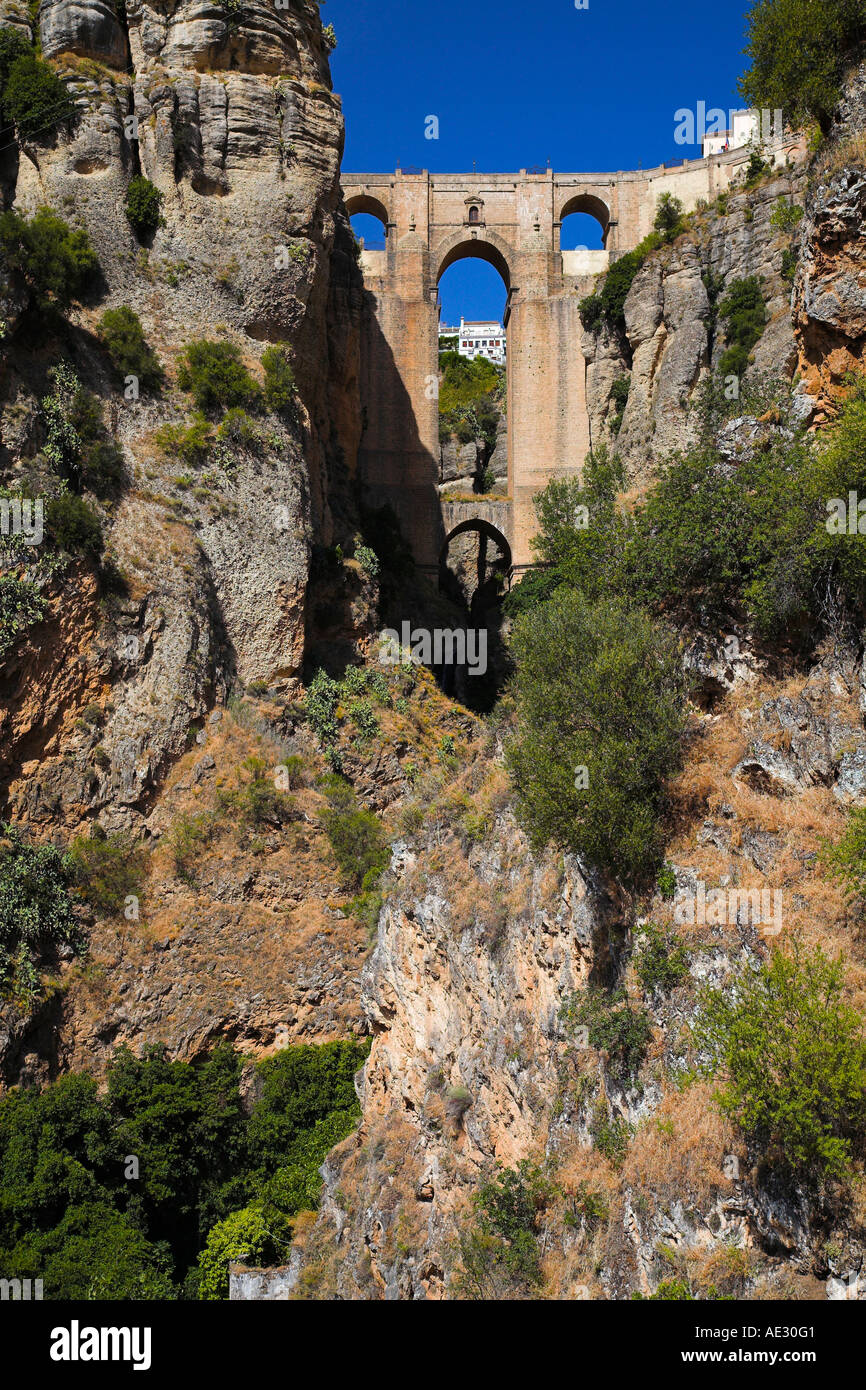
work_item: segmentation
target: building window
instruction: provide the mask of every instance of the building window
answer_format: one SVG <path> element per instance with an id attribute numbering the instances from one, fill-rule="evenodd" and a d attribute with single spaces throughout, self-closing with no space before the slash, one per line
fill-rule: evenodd
<path id="1" fill-rule="evenodd" d="M 469 208 L 469 221 L 471 224 L 475 224 L 479 222 L 479 208 L 474 206 Z"/>

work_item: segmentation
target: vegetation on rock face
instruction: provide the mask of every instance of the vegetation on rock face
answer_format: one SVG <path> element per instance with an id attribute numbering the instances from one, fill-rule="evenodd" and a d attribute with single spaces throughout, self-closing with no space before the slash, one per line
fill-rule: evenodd
<path id="1" fill-rule="evenodd" d="M 127 219 L 139 240 L 145 239 L 153 234 L 161 223 L 161 207 L 163 200 L 163 194 L 153 183 L 143 176 L 137 175 L 131 180 L 128 187 L 125 208 Z"/>
<path id="2" fill-rule="evenodd" d="M 262 364 L 265 374 L 264 396 L 267 407 L 274 412 L 289 411 L 293 409 L 297 400 L 297 389 L 290 357 L 286 349 L 282 346 L 274 345 L 266 348 L 262 355 Z"/>
<path id="3" fill-rule="evenodd" d="M 33 583 L 8 574 L 0 574 L 0 661 L 23 632 L 40 621 L 44 615 L 46 603 L 37 586 Z"/>
<path id="4" fill-rule="evenodd" d="M 343 878 L 350 887 L 359 888 L 370 873 L 381 874 L 390 859 L 390 849 L 383 827 L 374 813 L 358 805 L 352 785 L 333 775 L 324 781 L 323 788 L 329 802 L 329 809 L 322 814 L 322 821 Z"/>
<path id="5" fill-rule="evenodd" d="M 68 889 L 68 875 L 63 855 L 51 845 L 35 846 L 27 843 L 13 825 L 2 824 L 0 844 L 0 993 L 32 998 L 39 990 L 39 963 L 62 947 L 79 954 L 84 951 L 84 942 L 74 916 Z"/>
<path id="6" fill-rule="evenodd" d="M 191 393 L 199 410 L 208 413 L 223 408 L 256 406 L 261 398 L 261 390 L 243 363 L 237 344 L 200 340 L 187 345 L 182 356 L 177 379 L 180 388 Z"/>
<path id="7" fill-rule="evenodd" d="M 585 329 L 595 331 L 604 323 L 612 330 L 622 330 L 625 326 L 624 304 L 635 278 L 649 254 L 660 246 L 665 238 L 660 231 L 653 231 L 634 250 L 626 253 L 613 262 L 605 277 L 601 291 L 582 299 L 579 306 L 580 317 Z"/>
<path id="8" fill-rule="evenodd" d="M 684 691 L 676 642 L 641 612 L 605 598 L 591 603 L 573 589 L 559 588 L 547 602 L 516 620 L 512 642 L 517 668 L 517 731 L 507 751 L 507 762 L 513 776 L 521 818 L 536 845 L 552 841 L 628 883 L 638 881 L 657 867 L 661 852 L 659 821 L 667 779 L 678 769 L 684 718 Z"/>
<path id="9" fill-rule="evenodd" d="M 37 57 L 31 45 L 14 29 L 7 27 L 0 32 L 0 108 L 3 124 L 13 123 L 21 140 L 48 143 L 57 127 L 73 118 L 75 110 L 65 83 L 58 77 L 50 65 Z"/>
<path id="10" fill-rule="evenodd" d="M 727 293 L 718 305 L 718 315 L 725 325 L 724 331 L 726 350 L 720 359 L 719 370 L 723 376 L 731 375 L 742 377 L 748 368 L 751 350 L 759 340 L 769 317 L 766 308 L 760 283 L 756 276 L 731 282 Z"/>
<path id="11" fill-rule="evenodd" d="M 158 358 L 148 344 L 138 315 L 128 305 L 104 312 L 99 322 L 99 332 L 118 377 L 123 380 L 130 376 L 135 377 L 142 389 L 157 390 L 162 382 L 164 374 Z"/>
<path id="12" fill-rule="evenodd" d="M 440 439 L 444 440 L 455 434 L 460 443 L 470 443 L 480 438 L 492 449 L 495 445 L 503 408 L 505 385 L 505 370 L 480 356 L 472 360 L 462 357 L 456 350 L 439 353 L 439 365 L 442 376 L 439 397 L 439 427 Z"/>
<path id="13" fill-rule="evenodd" d="M 722 990 L 707 990 L 697 1036 L 698 1046 L 709 1051 L 724 1076 L 718 1099 L 767 1161 L 818 1183 L 848 1178 L 852 1159 L 866 1136 L 866 1049 L 861 1018 L 845 1001 L 842 961 L 829 959 L 819 948 L 808 950 L 795 940 L 789 949 L 776 950 L 767 964 L 745 968 Z"/>
<path id="14" fill-rule="evenodd" d="M 552 1187 L 542 1169 L 524 1159 L 514 1168 L 499 1168 L 493 1177 L 482 1182 L 472 1198 L 473 1216 L 461 1228 L 458 1238 L 460 1261 L 457 1288 L 461 1296 L 475 1300 L 501 1299 L 511 1297 L 532 1297 L 543 1282 L 539 1225 L 545 1207 L 552 1195 Z"/>
<path id="15" fill-rule="evenodd" d="M 74 1073 L 40 1090 L 13 1090 L 0 1099 L 0 1264 L 23 1278 L 40 1277 L 48 1299 L 226 1297 L 228 1261 L 246 1257 L 273 1263 L 284 1260 L 292 1236 L 288 1220 L 300 1210 L 315 1208 L 322 1184 L 317 1171 L 329 1149 L 354 1129 L 359 1113 L 352 1078 L 366 1056 L 365 1044 L 339 1043 L 289 1048 L 256 1066 L 261 1093 L 247 1116 L 238 1090 L 243 1060 L 225 1043 L 194 1064 L 169 1061 L 160 1047 L 148 1049 L 140 1059 L 121 1049 L 109 1067 L 107 1091 L 100 1095 L 95 1078 Z"/>
<path id="16" fill-rule="evenodd" d="M 40 208 L 31 220 L 11 209 L 0 216 L 0 248 L 10 269 L 21 275 L 29 290 L 34 306 L 41 310 L 56 309 L 62 312 L 83 293 L 98 268 L 98 261 L 86 231 L 71 229 L 66 222 L 49 208 Z"/>
<path id="17" fill-rule="evenodd" d="M 760 110 L 782 109 L 786 123 L 793 128 L 806 119 L 815 120 L 826 133 L 840 94 L 840 85 L 845 66 L 858 42 L 866 36 L 866 8 L 861 0 L 828 0 L 805 4 L 800 0 L 758 0 L 747 14 L 748 36 L 746 51 L 751 66 L 739 81 L 739 91 L 748 104 Z"/>

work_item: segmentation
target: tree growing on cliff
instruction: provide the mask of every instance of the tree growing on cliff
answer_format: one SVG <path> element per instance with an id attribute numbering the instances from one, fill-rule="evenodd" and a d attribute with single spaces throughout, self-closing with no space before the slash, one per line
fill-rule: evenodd
<path id="1" fill-rule="evenodd" d="M 866 3 L 862 0 L 758 0 L 748 14 L 746 54 L 752 65 L 739 81 L 739 92 L 753 108 L 783 111 L 786 124 L 795 125 L 809 118 L 817 122 L 824 133 L 829 130 L 845 66 L 857 44 L 866 36 Z"/>
<path id="2" fill-rule="evenodd" d="M 601 597 L 592 604 L 579 593 L 562 586 L 549 601 L 516 621 L 512 642 L 517 668 L 517 730 L 506 755 L 515 784 L 521 818 L 536 846 L 552 841 L 629 885 L 641 881 L 658 866 L 662 842 L 659 824 L 668 780 L 679 767 L 684 720 L 684 687 L 676 643 L 665 629 L 655 626 L 644 612 Z"/>
<path id="3" fill-rule="evenodd" d="M 38 58 L 30 47 L 18 35 L 13 39 L 5 36 L 0 51 L 0 99 L 4 120 L 14 123 L 18 135 L 25 141 L 48 140 L 59 125 L 71 119 L 76 112 L 66 86 L 49 64 Z"/>
<path id="4" fill-rule="evenodd" d="M 12 209 L 0 215 L 0 248 L 10 269 L 20 274 L 28 287 L 34 306 L 41 310 L 56 309 L 62 312 L 83 293 L 98 269 L 98 260 L 85 230 L 72 228 L 47 206 L 38 210 L 31 220 Z"/>

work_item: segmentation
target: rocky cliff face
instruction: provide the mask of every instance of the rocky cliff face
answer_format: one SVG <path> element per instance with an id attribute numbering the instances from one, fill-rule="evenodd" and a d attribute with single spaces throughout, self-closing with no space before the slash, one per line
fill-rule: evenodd
<path id="1" fill-rule="evenodd" d="M 12 276 L 3 276 L 2 483 L 25 479 L 45 440 L 46 365 L 65 357 L 102 404 L 107 427 L 122 445 L 127 477 L 121 497 L 103 509 L 107 569 L 100 578 L 86 561 L 72 565 L 47 592 L 46 617 L 0 659 L 0 766 L 4 816 L 61 845 L 96 821 L 108 832 L 130 831 L 155 845 L 203 795 L 212 807 L 238 759 L 292 756 L 290 705 L 307 652 L 322 628 L 312 551 L 345 538 L 356 525 L 349 483 L 360 430 L 357 375 L 360 281 L 338 183 L 344 127 L 339 100 L 331 91 L 326 40 L 315 4 L 132 3 L 123 9 L 99 0 L 45 0 L 38 11 L 4 0 L 0 20 L 35 38 L 67 81 L 79 114 L 68 132 L 48 132 L 2 156 L 4 203 L 28 214 L 47 205 L 87 232 L 100 260 L 100 285 L 66 328 L 37 351 L 18 327 L 26 298 Z M 359 1023 L 357 972 L 366 930 L 329 905 L 338 877 L 277 833 L 255 869 L 215 865 L 196 891 L 178 893 L 178 882 L 153 883 L 138 929 L 112 921 L 92 923 L 92 971 L 83 978 L 66 966 L 63 990 L 32 1018 L 4 1009 L 3 1079 L 43 1077 L 67 1065 L 101 1065 L 115 1043 L 167 1042 L 178 1055 L 191 1055 L 221 1034 L 255 1050 L 283 1039 L 343 1037 Z M 268 343 L 288 345 L 298 387 L 298 411 L 260 422 L 266 442 L 191 480 L 184 464 L 154 444 L 160 425 L 190 422 L 191 400 L 172 386 L 176 356 L 195 337 L 236 343 L 254 376 Z M 164 391 L 129 401 L 117 385 L 92 330 L 103 311 L 132 306 L 168 373 Z M 329 597 L 328 631 L 349 655 L 368 638 L 375 595 L 358 580 L 351 599 Z M 261 737 L 234 746 L 226 701 L 246 686 L 269 687 L 279 700 Z M 163 221 L 147 245 L 139 244 L 124 213 L 127 185 L 140 172 L 161 190 Z"/>
<path id="2" fill-rule="evenodd" d="M 345 530 L 347 464 L 354 456 L 360 424 L 356 393 L 358 282 L 338 182 L 343 129 L 339 103 L 330 90 L 326 48 L 316 6 L 251 4 L 239 12 L 212 5 L 128 6 L 124 23 L 101 1 L 45 0 L 37 18 L 42 50 L 67 76 L 80 114 L 71 135 L 24 147 L 7 176 L 7 198 L 25 213 L 45 204 L 73 215 L 97 249 L 104 285 L 97 309 L 80 312 L 77 360 L 104 399 L 133 483 L 111 518 L 108 553 L 122 559 L 128 596 L 108 602 L 91 642 L 79 628 L 70 642 L 53 622 L 17 655 L 15 674 L 34 676 L 5 684 L 3 721 L 11 808 L 20 819 L 40 821 L 43 803 L 70 822 L 99 810 L 128 823 L 183 747 L 190 720 L 200 719 L 232 678 L 292 685 L 304 659 L 313 539 L 326 546 Z M 167 364 L 195 336 L 235 341 L 253 366 L 267 342 L 290 343 L 303 407 L 296 425 L 274 422 L 269 455 L 220 480 L 213 500 L 177 494 L 172 480 L 183 468 L 158 456 L 152 441 L 156 426 L 178 418 L 178 398 L 128 402 L 114 389 L 88 330 L 104 308 L 127 303 L 139 313 L 149 339 Z M 4 364 L 4 463 L 13 471 L 42 444 L 32 361 L 13 339 Z M 84 703 L 111 694 L 102 743 L 112 765 L 84 795 L 77 751 L 61 766 L 61 744 Z M 160 188 L 164 221 L 148 247 L 139 247 L 124 214 L 127 183 L 139 171 Z M 64 687 L 46 685 L 47 651 L 63 674 Z M 76 682 L 65 665 L 71 654 L 82 676 Z"/>
<path id="3" fill-rule="evenodd" d="M 699 423 L 694 409 L 701 386 L 717 367 L 725 345 L 715 311 L 733 281 L 759 276 L 769 322 L 754 349 L 748 376 L 792 375 L 798 358 L 791 315 L 791 284 L 782 276 L 782 258 L 791 238 L 771 226 L 770 217 L 781 200 L 801 205 L 805 181 L 801 170 L 792 172 L 730 196 L 723 204 L 698 214 L 689 230 L 668 247 L 650 256 L 638 272 L 625 301 L 625 331 L 583 332 L 583 351 L 587 361 L 587 401 L 593 441 L 610 438 L 613 382 L 624 377 L 630 378 L 628 401 L 615 442 L 632 482 L 648 482 L 660 458 L 695 439 Z"/>

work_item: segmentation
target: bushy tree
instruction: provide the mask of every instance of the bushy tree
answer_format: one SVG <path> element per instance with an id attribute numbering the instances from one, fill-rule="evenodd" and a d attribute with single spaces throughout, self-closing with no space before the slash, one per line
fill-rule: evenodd
<path id="1" fill-rule="evenodd" d="M 84 498 L 74 493 L 64 492 L 48 500 L 46 526 L 48 533 L 59 549 L 72 556 L 82 555 L 97 560 L 103 549 L 102 525 L 98 515 Z"/>
<path id="2" fill-rule="evenodd" d="M 348 886 L 358 888 L 371 869 L 384 870 L 390 858 L 389 842 L 381 823 L 373 812 L 358 805 L 351 785 L 334 777 L 327 786 L 328 808 L 322 815 L 322 823 L 344 880 Z"/>
<path id="3" fill-rule="evenodd" d="M 14 58 L 10 65 L 2 90 L 2 108 L 6 119 L 13 122 L 20 137 L 26 141 L 48 141 L 58 126 L 73 118 L 75 110 L 65 83 L 58 77 L 51 66 L 30 52 L 25 52 Z"/>
<path id="4" fill-rule="evenodd" d="M 127 219 L 139 239 L 145 239 L 153 234 L 161 223 L 161 207 L 164 195 L 153 183 L 144 176 L 139 175 L 132 178 L 128 187 L 125 208 Z"/>
<path id="5" fill-rule="evenodd" d="M 229 1265 L 234 1262 L 252 1264 L 273 1263 L 279 1253 L 260 1206 L 250 1206 L 234 1212 L 212 1227 L 198 1261 L 200 1274 L 198 1288 L 200 1300 L 226 1300 L 229 1294 Z"/>
<path id="6" fill-rule="evenodd" d="M 494 1175 L 480 1184 L 472 1199 L 473 1216 L 460 1230 L 458 1239 L 461 1261 L 457 1282 L 459 1293 L 474 1300 L 531 1298 L 543 1282 L 539 1236 L 541 1216 L 555 1191 L 543 1171 L 528 1160 L 522 1160 L 514 1169 L 498 1167 Z"/>
<path id="7" fill-rule="evenodd" d="M 63 311 L 82 294 L 98 269 L 98 260 L 85 229 L 74 230 L 49 208 L 40 208 L 31 220 L 11 209 L 0 216 L 0 245 L 9 268 L 22 276 L 30 291 L 32 303 L 41 310 L 53 308 Z"/>
<path id="8" fill-rule="evenodd" d="M 129 375 L 137 377 L 141 388 L 155 390 L 161 385 L 164 375 L 159 359 L 148 344 L 138 315 L 127 305 L 104 312 L 99 323 L 99 333 L 108 353 L 117 376 L 122 381 Z"/>
<path id="9" fill-rule="evenodd" d="M 684 694 L 677 648 L 672 637 L 640 611 L 603 598 L 591 604 L 579 593 L 563 586 L 544 604 L 516 621 L 512 642 L 517 668 L 517 730 L 506 754 L 515 785 L 520 816 L 536 845 L 554 842 L 629 884 L 640 880 L 657 865 L 661 848 L 660 819 L 667 781 L 679 767 L 684 719 Z"/>
<path id="10" fill-rule="evenodd" d="M 830 129 L 832 113 L 838 99 L 843 71 L 857 44 L 866 36 L 866 5 L 863 0 L 756 0 L 747 17 L 748 30 L 746 52 L 751 66 L 739 81 L 739 89 L 749 106 L 768 110 L 782 109 L 787 124 L 794 126 L 808 118 L 817 121 L 824 133 Z"/>
<path id="11" fill-rule="evenodd" d="M 72 910 L 63 855 L 53 845 L 29 845 L 12 824 L 2 824 L 0 830 L 0 992 L 14 991 L 31 997 L 37 993 L 39 985 L 38 967 L 41 959 L 61 946 L 67 946 L 80 955 L 85 951 L 85 942 Z"/>
<path id="12" fill-rule="evenodd" d="M 724 322 L 726 350 L 720 359 L 719 371 L 722 376 L 733 375 L 741 377 L 748 368 L 751 350 L 759 340 L 769 317 L 758 277 L 753 276 L 731 282 L 727 293 L 718 306 L 718 316 Z"/>
<path id="13" fill-rule="evenodd" d="M 706 990 L 697 1035 L 698 1046 L 709 1051 L 722 1078 L 718 1101 L 770 1163 L 817 1182 L 845 1179 L 866 1134 L 866 1052 L 861 1019 L 845 1000 L 843 963 L 794 940 L 788 949 L 775 951 L 769 962 L 756 969 L 746 965 L 724 989 Z"/>
<path id="14" fill-rule="evenodd" d="M 683 228 L 683 206 L 681 200 L 667 192 L 660 195 L 654 220 L 654 230 L 662 235 L 666 241 L 671 241 L 678 235 Z"/>
<path id="15" fill-rule="evenodd" d="M 44 614 L 46 603 L 36 585 L 30 581 L 22 580 L 11 574 L 1 574 L 0 579 L 0 660 L 25 630 L 39 622 Z"/>
<path id="16" fill-rule="evenodd" d="M 264 350 L 262 357 L 262 364 L 265 374 L 264 397 L 269 410 L 276 412 L 291 410 L 296 403 L 297 393 L 296 383 L 289 353 L 283 346 L 273 345 Z"/>
<path id="17" fill-rule="evenodd" d="M 232 343 L 199 340 L 188 344 L 183 353 L 177 379 L 180 389 L 191 392 L 199 410 L 207 412 L 234 407 L 254 407 L 261 400 L 261 391 L 243 363 L 239 347 Z"/>

